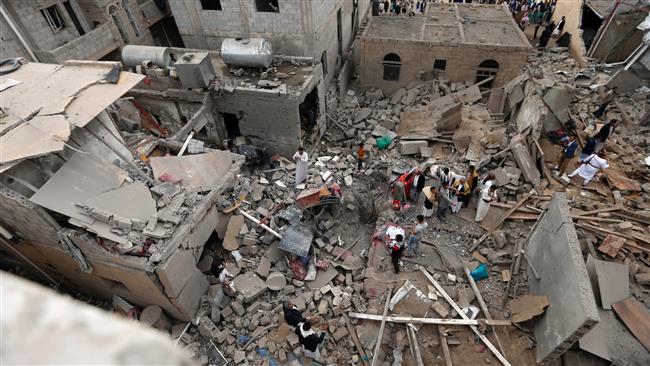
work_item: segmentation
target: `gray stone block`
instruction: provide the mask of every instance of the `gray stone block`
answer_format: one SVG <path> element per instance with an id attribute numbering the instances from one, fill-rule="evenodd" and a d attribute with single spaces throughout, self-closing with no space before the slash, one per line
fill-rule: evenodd
<path id="1" fill-rule="evenodd" d="M 543 315 L 535 319 L 534 332 L 537 343 L 537 363 L 555 360 L 600 321 L 595 299 L 575 229 L 572 222 L 568 205 L 562 193 L 556 193 L 536 229 L 532 234 L 526 250 L 541 279 L 537 281 L 529 265 L 528 270 L 528 278 L 530 293 L 548 296 L 550 304 Z"/>

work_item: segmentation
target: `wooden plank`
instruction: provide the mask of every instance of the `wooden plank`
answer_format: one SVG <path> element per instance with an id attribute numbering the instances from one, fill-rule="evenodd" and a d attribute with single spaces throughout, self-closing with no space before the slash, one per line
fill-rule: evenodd
<path id="1" fill-rule="evenodd" d="M 633 296 L 622 301 L 612 304 L 612 307 L 617 314 L 622 320 L 631 332 L 650 353 L 650 312 L 646 306 L 635 298 Z"/>
<path id="2" fill-rule="evenodd" d="M 389 287 L 387 296 L 385 306 L 382 317 L 379 332 L 376 343 L 372 361 L 370 366 L 376 366 L 378 361 L 378 355 L 380 350 L 382 337 L 383 337 L 383 333 L 385 326 L 388 309 L 390 300 L 392 293 L 392 287 Z"/>
<path id="3" fill-rule="evenodd" d="M 359 356 L 361 360 L 364 365 L 368 365 L 368 362 L 369 358 L 366 353 L 357 336 L 356 331 L 352 326 L 347 315 L 344 312 L 343 317 L 346 323 L 346 326 L 355 346 L 356 347 L 359 354 Z"/>
<path id="4" fill-rule="evenodd" d="M 441 326 L 440 325 L 436 328 L 438 328 L 438 332 L 440 337 L 440 342 L 443 350 L 443 354 L 445 359 L 446 366 L 453 366 L 453 364 L 451 358 L 450 352 L 445 333 Z"/>
<path id="5" fill-rule="evenodd" d="M 581 216 L 589 216 L 594 215 L 600 213 L 615 211 L 618 211 L 623 209 L 622 205 L 619 204 L 614 206 L 595 210 L 583 212 L 582 211 Z"/>
<path id="6" fill-rule="evenodd" d="M 462 318 L 469 321 L 469 318 L 462 310 L 453 300 L 433 277 L 428 273 L 424 267 L 420 266 L 419 269 L 436 288 L 436 289 Z M 487 338 L 479 331 L 477 327 L 472 325 L 470 328 L 483 342 L 486 346 L 504 366 L 510 366 L 510 364 L 505 358 Z"/>
<path id="7" fill-rule="evenodd" d="M 464 271 L 469 282 L 471 287 L 473 290 L 486 319 L 488 320 L 492 320 L 492 317 L 489 311 L 488 307 L 483 298 L 478 288 L 474 279 L 471 275 L 469 270 L 467 266 L 463 266 Z M 492 325 L 492 330 L 497 341 L 497 345 L 498 345 L 501 352 L 505 357 L 506 355 L 497 333 Z"/>
<path id="8" fill-rule="evenodd" d="M 508 326 L 512 324 L 510 320 L 505 320 L 467 319 L 451 319 L 429 318 L 419 318 L 404 316 L 386 316 L 386 321 L 396 323 L 428 324 L 439 325 L 469 325 L 469 326 L 482 324 L 500 326 Z M 384 318 L 380 315 L 349 312 L 348 317 L 359 319 L 380 321 Z"/>
<path id="9" fill-rule="evenodd" d="M 415 331 L 411 326 L 407 324 L 406 327 L 409 334 L 415 355 L 415 358 L 417 366 L 424 366 L 424 365 L 416 336 Z"/>
<path id="10" fill-rule="evenodd" d="M 469 250 L 471 252 L 475 250 L 478 246 L 481 243 L 495 230 L 517 209 L 520 207 L 533 195 L 534 191 L 531 191 L 525 195 L 510 209 L 500 218 L 494 226 L 473 243 Z"/>

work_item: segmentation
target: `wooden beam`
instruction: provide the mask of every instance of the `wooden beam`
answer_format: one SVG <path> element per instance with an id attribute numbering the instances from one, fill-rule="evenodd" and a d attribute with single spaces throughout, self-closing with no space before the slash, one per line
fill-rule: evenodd
<path id="1" fill-rule="evenodd" d="M 371 364 L 371 366 L 376 366 L 378 361 L 378 356 L 381 346 L 381 341 L 383 336 L 389 304 L 392 293 L 392 287 L 389 287 L 382 317 L 379 332 L 376 343 Z"/>
<path id="2" fill-rule="evenodd" d="M 412 344 L 415 355 L 415 359 L 417 366 L 424 366 L 424 365 L 416 336 L 415 331 L 410 325 L 406 324 L 407 332 L 410 332 L 409 333 L 411 340 L 411 344 Z"/>
<path id="3" fill-rule="evenodd" d="M 531 191 L 525 195 L 509 210 L 497 221 L 494 226 L 473 243 L 469 250 L 471 252 L 475 250 L 478 246 L 481 243 L 495 230 L 508 218 L 508 216 L 521 206 L 533 195 L 534 191 Z"/>
<path id="4" fill-rule="evenodd" d="M 449 347 L 447 342 L 446 335 L 443 330 L 441 325 L 440 325 L 436 328 L 438 328 L 438 332 L 440 337 L 440 342 L 443 350 L 443 354 L 445 359 L 446 366 L 453 366 L 453 364 L 451 358 Z"/>
<path id="5" fill-rule="evenodd" d="M 488 320 L 492 320 L 492 318 L 487 305 L 482 297 L 477 285 L 474 279 L 471 275 L 469 270 L 467 266 L 463 266 L 464 271 L 473 290 L 486 319 Z M 505 352 L 501 343 L 498 335 L 494 326 L 491 326 L 493 332 L 497 341 L 497 344 L 502 354 L 505 356 Z"/>
<path id="6" fill-rule="evenodd" d="M 588 216 L 600 213 L 623 210 L 623 206 L 619 204 L 614 206 L 605 208 L 588 211 L 582 213 L 581 216 Z"/>
<path id="7" fill-rule="evenodd" d="M 508 326 L 512 324 L 510 320 L 506 320 L 462 319 L 451 319 L 429 318 L 417 318 L 405 316 L 386 316 L 386 321 L 396 323 L 428 324 L 439 325 L 447 325 L 451 326 L 458 325 L 466 325 L 470 326 L 483 324 L 499 326 Z M 348 315 L 353 318 L 380 321 L 384 318 L 379 315 L 349 312 Z"/>
<path id="8" fill-rule="evenodd" d="M 437 290 L 460 316 L 465 320 L 469 320 L 469 318 L 462 310 L 453 300 L 433 277 L 428 273 L 424 267 L 420 266 L 419 269 L 436 288 Z M 483 342 L 486 346 L 504 366 L 511 366 L 511 365 L 493 344 L 492 344 L 487 337 L 480 332 L 476 326 L 472 325 L 471 324 L 470 328 Z M 530 194 L 525 197 L 527 199 Z"/>
<path id="9" fill-rule="evenodd" d="M 347 315 L 344 312 L 343 317 L 346 323 L 346 326 L 355 346 L 356 347 L 359 354 L 359 356 L 361 360 L 364 365 L 368 365 L 368 362 L 369 358 L 366 353 L 358 338 L 355 330 L 352 326 Z"/>

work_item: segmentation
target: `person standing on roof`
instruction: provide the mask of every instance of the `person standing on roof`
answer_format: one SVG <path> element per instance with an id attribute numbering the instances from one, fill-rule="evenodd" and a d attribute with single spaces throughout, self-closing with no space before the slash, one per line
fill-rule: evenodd
<path id="1" fill-rule="evenodd" d="M 495 201 L 497 197 L 496 194 L 496 185 L 489 185 L 484 188 L 481 192 L 479 202 L 476 213 L 475 220 L 477 222 L 481 222 L 487 215 L 489 211 L 491 203 Z"/>
<path id="2" fill-rule="evenodd" d="M 408 247 L 408 256 L 416 256 L 420 255 L 420 247 L 423 234 L 426 229 L 427 229 L 428 225 L 425 221 L 423 215 L 417 215 L 416 221 L 413 225 L 411 234 L 409 238 Z"/>
<path id="3" fill-rule="evenodd" d="M 604 150 L 600 150 L 597 154 L 593 154 L 586 158 L 578 168 L 570 174 L 569 173 L 568 177 L 572 177 L 578 174 L 583 180 L 583 186 L 587 185 L 595 176 L 599 170 L 604 169 L 609 167 L 608 163 L 605 159 L 606 155 Z"/>
<path id="4" fill-rule="evenodd" d="M 293 155 L 293 159 L 296 165 L 295 178 L 295 183 L 296 187 L 304 181 L 306 181 L 307 177 L 308 164 L 309 158 L 307 153 L 305 152 L 303 147 L 299 147 L 297 152 Z"/>

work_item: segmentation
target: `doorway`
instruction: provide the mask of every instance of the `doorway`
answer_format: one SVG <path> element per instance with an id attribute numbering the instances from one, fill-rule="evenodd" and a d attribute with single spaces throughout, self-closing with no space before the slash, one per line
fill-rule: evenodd
<path id="1" fill-rule="evenodd" d="M 241 135 L 239 124 L 239 119 L 236 114 L 228 113 L 222 113 L 222 117 L 226 131 L 227 137 L 234 142 L 237 137 Z"/>
<path id="2" fill-rule="evenodd" d="M 311 132 L 314 128 L 316 126 L 319 113 L 319 106 L 318 89 L 316 85 L 314 87 L 299 106 L 299 110 L 301 126 L 301 129 L 307 132 Z"/>

